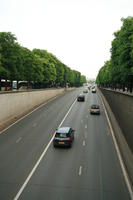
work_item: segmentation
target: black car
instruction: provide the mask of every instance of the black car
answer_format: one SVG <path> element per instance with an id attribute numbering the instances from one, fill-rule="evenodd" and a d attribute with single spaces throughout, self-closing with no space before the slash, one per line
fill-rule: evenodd
<path id="1" fill-rule="evenodd" d="M 99 105 L 93 104 L 90 109 L 90 114 L 100 114 L 100 109 Z"/>
<path id="2" fill-rule="evenodd" d="M 61 146 L 67 147 L 71 147 L 72 144 L 74 139 L 74 130 L 70 127 L 61 127 L 57 129 L 55 133 L 54 140 L 53 138 L 53 143 L 54 147 Z"/>
<path id="3" fill-rule="evenodd" d="M 77 101 L 85 101 L 85 95 L 83 94 L 79 94 L 77 97 Z"/>
<path id="4" fill-rule="evenodd" d="M 92 90 L 92 93 L 96 93 L 96 89 L 94 87 Z"/>

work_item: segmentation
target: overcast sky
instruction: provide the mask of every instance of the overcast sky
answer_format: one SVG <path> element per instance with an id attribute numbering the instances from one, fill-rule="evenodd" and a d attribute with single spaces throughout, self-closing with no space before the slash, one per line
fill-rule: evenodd
<path id="1" fill-rule="evenodd" d="M 120 29 L 121 25 L 122 25 L 121 18 L 125 18 L 133 15 L 133 0 L 0 0 L 0 32 L 5 31 L 9 31 L 16 35 L 18 42 L 23 46 L 32 50 L 34 48 L 45 49 L 53 54 L 64 63 L 71 68 L 79 71 L 88 78 L 95 78 L 99 70 L 104 64 L 105 61 L 110 59 L 110 54 L 111 42 L 113 39 L 113 33 Z"/>

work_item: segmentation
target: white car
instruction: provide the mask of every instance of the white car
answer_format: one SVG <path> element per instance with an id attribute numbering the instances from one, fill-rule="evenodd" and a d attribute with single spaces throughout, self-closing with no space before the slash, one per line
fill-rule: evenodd
<path id="1" fill-rule="evenodd" d="M 90 114 L 100 114 L 100 109 L 99 105 L 93 104 L 90 109 Z"/>

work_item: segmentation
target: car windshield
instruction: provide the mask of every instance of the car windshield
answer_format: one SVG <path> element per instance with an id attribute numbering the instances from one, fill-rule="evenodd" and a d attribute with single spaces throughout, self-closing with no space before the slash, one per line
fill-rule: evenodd
<path id="1" fill-rule="evenodd" d="M 99 106 L 97 105 L 92 105 L 91 108 L 94 109 L 99 109 Z"/>
<path id="2" fill-rule="evenodd" d="M 68 133 L 56 133 L 56 137 L 59 138 L 64 138 L 68 137 Z"/>

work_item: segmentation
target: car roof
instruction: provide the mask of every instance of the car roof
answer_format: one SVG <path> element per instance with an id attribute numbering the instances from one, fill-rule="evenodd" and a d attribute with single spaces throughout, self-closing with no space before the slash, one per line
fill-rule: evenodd
<path id="1" fill-rule="evenodd" d="M 59 133 L 68 133 L 70 129 L 70 127 L 61 127 L 59 128 L 58 128 L 56 132 Z"/>
<path id="2" fill-rule="evenodd" d="M 90 108 L 99 108 L 99 105 L 94 104 L 90 106 L 92 107 Z"/>
<path id="3" fill-rule="evenodd" d="M 77 96 L 84 96 L 84 94 L 80 94 Z"/>

